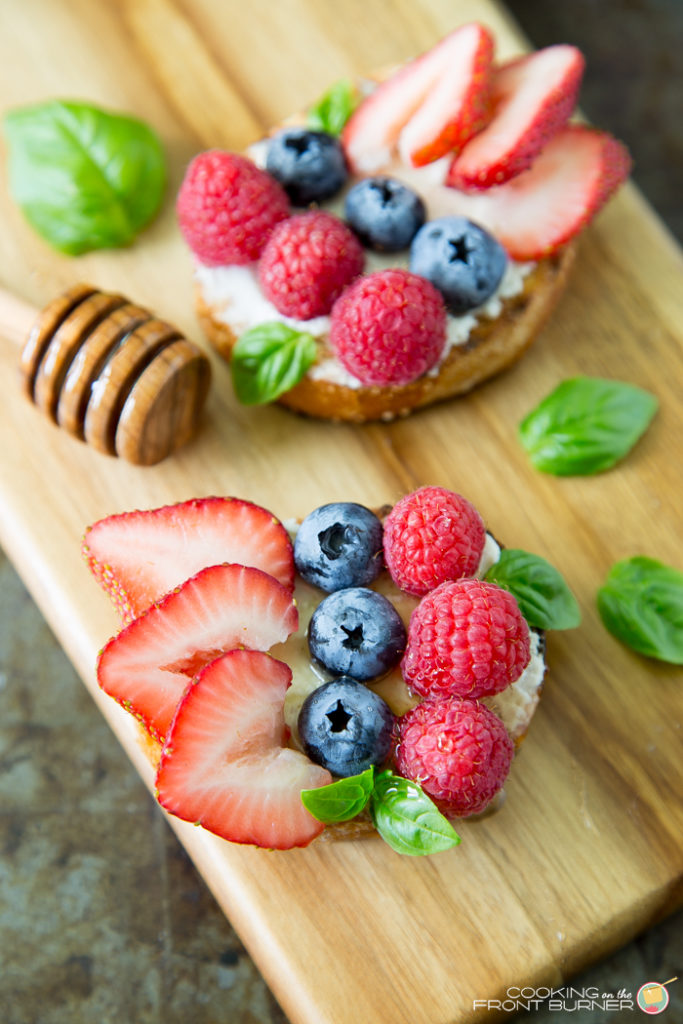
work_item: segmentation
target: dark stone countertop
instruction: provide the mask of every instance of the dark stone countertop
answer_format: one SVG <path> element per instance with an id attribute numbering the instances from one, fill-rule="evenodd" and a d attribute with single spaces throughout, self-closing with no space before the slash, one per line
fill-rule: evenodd
<path id="1" fill-rule="evenodd" d="M 0 556 L 0 1018 L 6 1024 L 250 1024 L 286 1024 L 286 1020 L 240 942 L 157 809 L 7 560 Z M 508 5 L 536 46 L 571 41 L 583 49 L 589 60 L 581 101 L 587 117 L 627 141 L 635 157 L 634 178 L 676 236 L 683 241 L 683 205 L 680 198 L 683 143 L 683 4 L 674 0 L 577 0 L 563 5 L 540 0 L 512 0 Z M 600 992 L 635 991 L 644 982 L 682 975 L 683 913 L 656 925 L 620 951 L 571 981 L 574 988 L 596 987 Z M 566 1018 L 586 1024 L 632 1021 L 639 1011 L 579 1011 Z M 671 1002 L 664 1020 L 683 1021 L 683 981 L 670 987 Z M 542 1008 L 532 1018 L 543 1024 L 560 1016 Z"/>

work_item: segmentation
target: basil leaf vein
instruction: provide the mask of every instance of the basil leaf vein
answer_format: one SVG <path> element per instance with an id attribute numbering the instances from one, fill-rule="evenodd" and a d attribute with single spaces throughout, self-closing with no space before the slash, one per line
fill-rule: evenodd
<path id="1" fill-rule="evenodd" d="M 484 578 L 511 592 L 518 602 L 521 612 L 530 626 L 541 629 L 572 629 L 580 625 L 581 615 L 577 601 L 559 571 L 540 556 L 518 549 L 503 548 L 499 559 L 487 572 Z"/>
<path id="2" fill-rule="evenodd" d="M 537 469 L 557 475 L 589 475 L 609 469 L 627 454 L 646 430 L 658 408 L 657 398 L 649 392 L 628 383 L 600 378 L 576 377 L 563 382 L 523 419 L 519 426 L 519 438 L 532 463 Z"/>
<path id="3" fill-rule="evenodd" d="M 239 401 L 246 405 L 261 404 L 273 401 L 300 381 L 315 360 L 317 352 L 316 342 L 312 335 L 298 331 L 281 322 L 274 321 L 258 325 L 241 335 L 233 349 L 231 357 L 231 369 L 234 388 Z"/>
<path id="4" fill-rule="evenodd" d="M 683 573 L 654 559 L 642 556 L 636 556 L 616 563 L 610 570 L 604 584 L 597 592 L 597 607 L 604 625 L 616 638 L 640 654 L 677 665 L 683 664 Z"/>
<path id="5" fill-rule="evenodd" d="M 108 112 L 89 104 L 55 100 L 8 112 L 3 121 L 9 149 L 9 177 L 11 194 L 34 229 L 54 248 L 69 255 L 77 255 L 91 250 L 128 245 L 159 210 L 166 184 L 166 164 L 163 149 L 157 136 L 145 123 L 133 117 Z"/>
<path id="6" fill-rule="evenodd" d="M 358 815 L 368 804 L 373 790 L 374 780 L 374 769 L 372 766 L 358 775 L 340 779 L 328 785 L 309 790 L 303 790 L 301 794 L 302 803 L 317 820 L 327 824 L 350 820 Z"/>
<path id="7" fill-rule="evenodd" d="M 447 850 L 458 844 L 461 840 L 450 823 L 438 810 L 435 805 L 417 784 L 386 770 L 376 777 L 371 803 L 371 814 L 374 825 L 385 842 L 398 853 L 416 856 L 430 854 Z"/>

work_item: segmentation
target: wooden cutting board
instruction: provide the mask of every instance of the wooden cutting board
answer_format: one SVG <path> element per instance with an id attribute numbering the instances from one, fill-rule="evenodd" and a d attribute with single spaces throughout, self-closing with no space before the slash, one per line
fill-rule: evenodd
<path id="1" fill-rule="evenodd" d="M 401 858 L 378 840 L 315 847 L 286 854 L 235 848 L 189 825 L 172 824 L 293 1022 L 427 1024 L 483 1019 L 473 1001 L 504 997 L 508 986 L 556 984 L 680 903 L 682 813 L 680 804 L 681 672 L 631 654 L 604 632 L 595 610 L 594 595 L 612 562 L 638 552 L 680 565 L 681 366 L 680 253 L 634 189 L 627 186 L 585 235 L 572 284 L 553 321 L 521 364 L 474 394 L 393 424 L 357 428 L 305 421 L 278 408 L 244 409 L 235 404 L 225 368 L 217 364 L 202 436 L 175 457 L 152 469 L 135 468 L 97 454 L 52 426 L 21 397 L 16 381 L 17 350 L 0 338 L 0 538 L 61 642 L 147 783 L 152 779 L 131 719 L 95 687 L 96 652 L 117 627 L 113 611 L 80 560 L 79 543 L 85 525 L 107 514 L 208 494 L 235 494 L 269 506 L 284 519 L 336 498 L 380 505 L 423 483 L 446 485 L 470 497 L 500 539 L 548 557 L 566 575 L 583 608 L 581 629 L 549 637 L 546 693 L 510 779 L 504 809 L 482 823 L 463 823 L 460 848 L 427 859 Z M 501 55 L 515 54 L 523 44 L 504 12 L 492 3 L 436 0 L 288 0 L 282 3 L 145 0 L 110 2 L 28 0 L 13 6 L 0 33 L 0 101 L 5 108 L 54 96 L 85 99 L 135 113 L 156 126 L 172 161 L 169 195 L 162 217 L 128 250 L 71 259 L 53 254 L 29 229 L 1 186 L 0 275 L 5 286 L 38 305 L 77 279 L 125 292 L 199 338 L 191 303 L 190 259 L 176 231 L 172 199 L 188 159 L 200 148 L 215 145 L 239 149 L 271 124 L 315 98 L 333 79 L 392 63 L 426 48 L 456 24 L 477 18 L 495 29 Z M 554 479 L 531 469 L 515 437 L 516 423 L 559 381 L 575 373 L 613 376 L 651 388 L 662 408 L 646 437 L 619 468 L 596 478 Z"/>

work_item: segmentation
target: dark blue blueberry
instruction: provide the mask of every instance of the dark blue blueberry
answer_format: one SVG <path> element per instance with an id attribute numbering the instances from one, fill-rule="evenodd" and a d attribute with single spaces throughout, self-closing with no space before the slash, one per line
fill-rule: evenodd
<path id="1" fill-rule="evenodd" d="M 280 182 L 294 204 L 300 206 L 326 199 L 336 194 L 348 178 L 348 171 L 343 150 L 339 139 L 324 132 L 312 131 L 302 127 L 283 130 L 269 141 L 266 165 L 266 170 Z"/>
<path id="2" fill-rule="evenodd" d="M 326 768 L 335 775 L 345 777 L 358 774 L 373 765 L 382 765 L 391 751 L 394 717 L 385 701 L 357 680 L 342 676 L 317 688 L 304 700 L 298 719 L 299 739 L 304 750 L 310 759 Z"/>
<path id="3" fill-rule="evenodd" d="M 376 177 L 363 180 L 348 191 L 345 203 L 345 215 L 349 224 L 364 245 L 375 250 L 393 252 L 407 248 L 418 230 L 425 222 L 425 207 L 421 198 L 412 190 L 396 180 L 385 177 Z"/>
<path id="4" fill-rule="evenodd" d="M 304 580 L 328 592 L 354 586 L 364 586 L 372 582 L 383 569 L 383 530 L 381 522 L 375 514 L 363 506 L 355 503 L 341 502 L 327 504 L 316 509 L 304 519 L 296 535 L 294 546 L 294 557 L 296 568 Z"/>
<path id="5" fill-rule="evenodd" d="M 451 313 L 460 315 L 484 303 L 496 289 L 505 271 L 507 255 L 500 243 L 481 227 L 461 217 L 444 217 L 426 223 L 413 239 L 410 256 L 410 270 L 428 279 L 440 290 Z"/>
<path id="6" fill-rule="evenodd" d="M 346 675 L 363 682 L 375 679 L 385 674 L 399 662 L 406 644 L 406 632 L 402 619 L 391 602 L 381 594 L 362 586 L 339 590 L 325 598 L 316 609 L 309 623 L 308 638 L 310 653 L 315 660 L 331 673 Z"/>

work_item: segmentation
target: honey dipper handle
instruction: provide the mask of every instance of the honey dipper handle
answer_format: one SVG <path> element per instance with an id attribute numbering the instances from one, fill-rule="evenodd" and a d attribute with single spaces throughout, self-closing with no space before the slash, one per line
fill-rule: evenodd
<path id="1" fill-rule="evenodd" d="M 37 316 L 37 310 L 32 306 L 4 289 L 0 289 L 0 336 L 4 337 L 18 345 L 23 345 Z"/>

